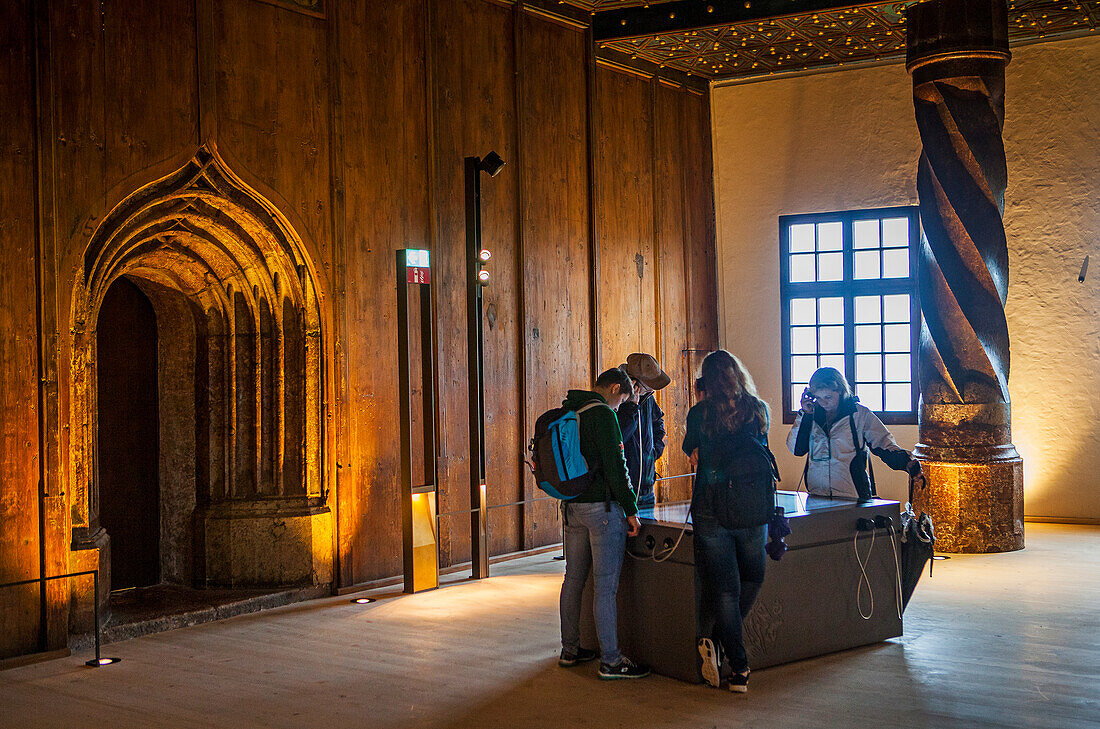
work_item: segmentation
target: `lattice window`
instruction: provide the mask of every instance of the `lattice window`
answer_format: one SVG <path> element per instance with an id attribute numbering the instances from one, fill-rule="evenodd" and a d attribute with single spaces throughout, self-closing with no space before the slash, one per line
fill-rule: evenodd
<path id="1" fill-rule="evenodd" d="M 784 422 L 792 422 L 803 391 L 815 369 L 829 365 L 841 371 L 850 382 L 861 402 L 889 423 L 915 423 L 918 400 L 916 365 L 920 318 L 916 271 L 916 256 L 919 233 L 918 207 L 892 208 L 780 217 Z"/>

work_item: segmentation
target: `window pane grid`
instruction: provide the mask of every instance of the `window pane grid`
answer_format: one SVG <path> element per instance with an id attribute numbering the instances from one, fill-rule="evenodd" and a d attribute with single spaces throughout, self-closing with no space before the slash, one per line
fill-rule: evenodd
<path id="1" fill-rule="evenodd" d="M 799 216 L 785 228 L 785 261 L 789 273 L 782 287 L 788 305 L 785 362 L 789 416 L 799 408 L 801 393 L 815 368 L 833 365 L 849 379 L 862 403 L 875 411 L 891 414 L 891 422 L 900 422 L 897 417 L 915 418 L 914 364 L 915 360 L 915 284 L 912 231 L 916 228 L 916 208 L 854 214 L 831 214 L 812 220 L 812 216 Z"/>

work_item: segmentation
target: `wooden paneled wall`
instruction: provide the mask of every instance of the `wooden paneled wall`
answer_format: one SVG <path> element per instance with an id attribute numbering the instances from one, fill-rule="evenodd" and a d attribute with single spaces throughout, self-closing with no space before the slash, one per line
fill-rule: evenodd
<path id="1" fill-rule="evenodd" d="M 492 253 L 492 283 L 485 295 L 486 467 L 489 505 L 540 497 L 520 461 L 534 420 L 573 387 L 586 387 L 600 369 L 621 363 L 631 351 L 656 353 L 676 382 L 661 394 L 671 437 L 661 473 L 684 474 L 688 467 L 679 449 L 695 359 L 689 351 L 712 349 L 716 332 L 714 270 L 692 271 L 715 263 L 708 103 L 695 93 L 591 63 L 583 30 L 506 3 L 469 0 L 455 2 L 407 0 L 384 8 L 339 11 L 343 174 L 349 205 L 345 218 L 349 440 L 340 486 L 341 582 L 353 584 L 398 572 L 400 566 L 395 442 L 385 436 L 395 419 L 396 362 L 379 368 L 378 347 L 394 340 L 393 304 L 379 298 L 395 248 L 425 244 L 433 251 L 440 410 L 440 512 L 440 539 L 443 564 L 470 559 L 468 438 L 467 427 L 463 157 L 497 151 L 508 163 L 499 177 L 482 179 L 483 236 Z M 492 554 L 511 552 L 560 540 L 560 520 L 552 500 L 489 510 Z M 689 481 L 670 482 L 668 496 L 685 498 Z M 385 49 L 365 56 L 360 48 L 382 41 Z M 365 209 L 352 213 L 353 197 L 360 195 Z"/>
<path id="2" fill-rule="evenodd" d="M 348 440 L 340 476 L 341 582 L 351 584 L 395 573 L 400 569 L 399 507 L 396 496 L 397 443 L 386 437 L 395 419 L 396 363 L 381 367 L 377 352 L 395 337 L 388 264 L 395 248 L 424 245 L 433 249 L 439 386 L 441 513 L 440 536 L 444 564 L 469 559 L 469 499 L 463 157 L 497 151 L 508 163 L 498 177 L 482 179 L 483 243 L 494 252 L 485 303 L 486 439 L 488 504 L 505 504 L 541 496 L 521 464 L 525 445 L 537 414 L 559 403 L 568 387 L 587 387 L 598 370 L 619 364 L 634 350 L 655 353 L 676 381 L 659 398 L 668 413 L 669 448 L 660 470 L 668 476 L 688 470 L 679 447 L 697 357 L 690 351 L 711 349 L 716 341 L 713 204 L 710 182 L 709 109 L 705 96 L 591 62 L 585 31 L 513 4 L 473 0 L 406 0 L 383 7 L 337 10 L 344 171 L 347 328 Z M 493 555 L 539 546 L 560 540 L 560 521 L 553 501 L 491 509 L 489 519 Z M 668 497 L 686 498 L 690 484 L 686 479 L 668 484 Z"/>
<path id="3" fill-rule="evenodd" d="M 0 4 L 0 97 L 7 100 L 0 107 L 0 425 L 0 584 L 39 577 L 39 440 L 36 266 L 35 143 L 32 34 L 28 32 L 29 2 L 11 2 Z M 39 586 L 0 588 L 0 657 L 31 651 L 37 645 L 39 620 Z"/>
<path id="4" fill-rule="evenodd" d="M 484 320 L 488 502 L 502 504 L 540 497 L 521 461 L 536 416 L 634 350 L 656 353 L 675 382 L 659 396 L 669 423 L 669 454 L 659 466 L 665 475 L 687 470 L 679 449 L 696 351 L 715 346 L 714 224 L 708 101 L 703 95 L 594 62 L 585 29 L 517 3 L 488 0 L 394 0 L 384 3 L 329 0 L 313 13 L 281 0 L 106 0 L 98 3 L 5 3 L 0 11 L 0 123 L 0 418 L 4 427 L 0 453 L 0 581 L 38 574 L 38 459 L 44 459 L 46 503 L 61 507 L 47 525 L 48 554 L 67 556 L 79 515 L 71 500 L 88 499 L 92 465 L 66 462 L 70 356 L 65 344 L 84 252 L 99 221 L 127 196 L 185 165 L 204 144 L 294 227 L 318 284 L 325 380 L 322 426 L 325 494 L 337 517 L 338 582 L 342 587 L 400 573 L 401 547 L 398 477 L 395 250 L 414 246 L 432 249 L 442 513 L 469 509 L 463 157 L 497 151 L 508 163 L 499 176 L 482 178 L 483 236 L 493 254 Z M 490 553 L 512 552 L 559 541 L 560 522 L 552 501 L 492 509 Z M 23 647 L 36 631 L 37 607 L 0 594 L 0 634 Z M 445 565 L 469 559 L 469 518 L 461 514 L 441 518 L 440 546 Z M 44 397 L 38 399 L 38 347 L 43 348 Z M 41 268 L 41 293 L 36 292 L 35 261 Z M 669 493 L 685 496 L 686 480 Z"/>

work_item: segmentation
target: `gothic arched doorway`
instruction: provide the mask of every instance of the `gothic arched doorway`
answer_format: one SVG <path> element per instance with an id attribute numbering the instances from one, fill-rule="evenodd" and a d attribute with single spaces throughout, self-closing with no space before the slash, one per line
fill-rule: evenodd
<path id="1" fill-rule="evenodd" d="M 184 168 L 130 196 L 103 219 L 86 251 L 72 311 L 72 463 L 74 547 L 101 547 L 101 571 L 107 547 L 124 546 L 123 530 L 114 519 L 117 462 L 114 423 L 125 421 L 127 402 L 112 395 L 114 371 L 127 368 L 103 356 L 121 341 L 116 298 L 141 296 L 153 313 L 152 332 L 139 337 L 153 353 L 152 397 L 155 421 L 145 432 L 153 441 L 131 447 L 155 451 L 158 504 L 141 506 L 159 512 L 159 578 L 171 583 L 238 588 L 322 584 L 332 581 L 331 519 L 326 501 L 323 460 L 324 343 L 314 270 L 292 228 L 273 206 L 229 172 L 215 153 L 204 149 Z M 116 587 L 135 580 L 121 574 L 106 577 L 103 584 Z"/>

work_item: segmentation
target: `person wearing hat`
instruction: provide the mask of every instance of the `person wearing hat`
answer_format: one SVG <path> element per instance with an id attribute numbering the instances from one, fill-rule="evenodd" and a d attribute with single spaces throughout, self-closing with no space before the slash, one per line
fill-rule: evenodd
<path id="1" fill-rule="evenodd" d="M 630 479 L 636 490 L 639 509 L 655 505 L 654 485 L 656 478 L 655 463 L 666 447 L 666 436 L 662 410 L 655 401 L 654 393 L 670 384 L 670 377 L 662 370 L 655 357 L 644 353 L 632 353 L 620 367 L 633 380 L 634 394 L 617 412 Z"/>

